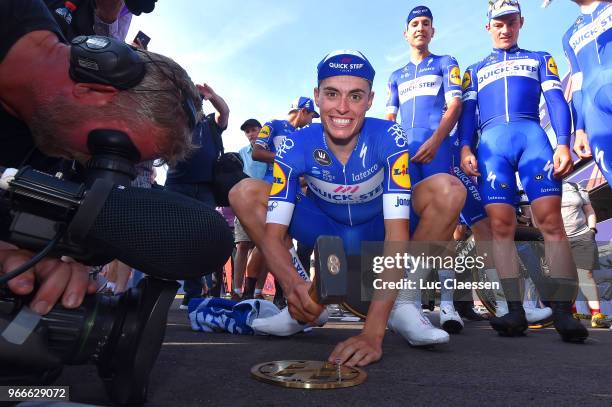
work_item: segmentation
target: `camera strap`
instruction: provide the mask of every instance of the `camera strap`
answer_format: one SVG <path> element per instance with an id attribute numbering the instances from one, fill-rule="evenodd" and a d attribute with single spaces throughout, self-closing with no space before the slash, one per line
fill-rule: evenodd
<path id="1" fill-rule="evenodd" d="M 105 204 L 107 199 L 115 184 L 108 180 L 99 178 L 93 184 L 90 190 L 86 194 L 85 198 L 79 208 L 71 222 L 67 230 L 68 236 L 77 242 L 79 242 L 85 239 L 98 215 Z"/>

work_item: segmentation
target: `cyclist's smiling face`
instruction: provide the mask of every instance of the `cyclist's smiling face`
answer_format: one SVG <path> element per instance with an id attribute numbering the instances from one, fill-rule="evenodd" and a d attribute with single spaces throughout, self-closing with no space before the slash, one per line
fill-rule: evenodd
<path id="1" fill-rule="evenodd" d="M 366 112 L 371 107 L 374 95 L 369 82 L 361 77 L 343 75 L 345 76 L 335 76 L 324 79 L 314 91 L 315 101 L 320 110 L 321 121 L 327 134 L 334 139 L 347 141 L 358 134 L 363 124 Z"/>
<path id="2" fill-rule="evenodd" d="M 522 28 L 524 20 L 522 16 L 516 12 L 512 14 L 508 14 L 491 20 L 486 26 L 487 31 L 491 34 L 494 48 L 503 49 L 507 49 L 517 44 L 520 30 Z"/>
<path id="3" fill-rule="evenodd" d="M 427 17 L 416 17 L 409 22 L 404 33 L 404 37 L 411 47 L 419 48 L 428 46 L 434 34 L 434 30 L 431 19 Z"/>

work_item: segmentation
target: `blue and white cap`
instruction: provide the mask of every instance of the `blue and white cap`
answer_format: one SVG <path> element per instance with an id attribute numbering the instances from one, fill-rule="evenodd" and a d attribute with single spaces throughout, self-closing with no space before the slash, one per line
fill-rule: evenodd
<path id="1" fill-rule="evenodd" d="M 375 72 L 372 66 L 365 56 L 360 51 L 344 49 L 332 52 L 325 56 L 321 62 L 317 65 L 318 77 L 318 81 L 334 76 L 346 75 L 360 77 L 372 82 L 375 76 Z"/>
<path id="2" fill-rule="evenodd" d="M 315 107 L 314 101 L 310 98 L 301 96 L 295 99 L 291 104 L 289 113 L 297 110 L 304 109 L 310 112 L 314 113 L 313 117 L 316 118 L 320 117 L 316 111 L 314 105 Z"/>
<path id="3" fill-rule="evenodd" d="M 433 15 L 431 11 L 428 7 L 424 6 L 417 6 L 411 10 L 406 20 L 406 22 L 408 25 L 412 19 L 419 17 L 428 17 L 433 23 Z"/>
<path id="4" fill-rule="evenodd" d="M 518 0 L 496 0 L 489 5 L 488 12 L 488 16 L 489 20 L 498 18 L 505 15 L 519 13 L 517 14 L 521 14 L 521 9 L 520 4 Z"/>

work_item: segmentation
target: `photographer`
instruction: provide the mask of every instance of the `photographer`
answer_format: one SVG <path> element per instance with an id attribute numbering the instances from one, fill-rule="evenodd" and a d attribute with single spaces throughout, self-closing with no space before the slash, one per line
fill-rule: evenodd
<path id="1" fill-rule="evenodd" d="M 142 160 L 158 157 L 172 163 L 181 159 L 191 150 L 191 121 L 195 120 L 184 107 L 187 102 L 192 106 L 199 106 L 199 94 L 185 71 L 171 59 L 145 51 L 137 51 L 137 55 L 145 66 L 146 73 L 138 85 L 125 91 L 106 83 L 79 83 L 69 75 L 71 47 L 66 44 L 60 29 L 42 0 L 8 0 L 0 2 L 0 167 L 18 167 L 28 164 L 49 170 L 46 155 L 86 161 L 90 155 L 87 142 L 89 132 L 95 129 L 108 128 L 124 132 L 137 149 Z M 81 264 L 46 258 L 27 272 L 9 281 L 8 286 L 15 294 L 25 294 L 32 291 L 35 279 L 41 284 L 31 304 L 32 309 L 42 314 L 47 313 L 60 298 L 63 305 L 71 309 L 80 305 L 86 292 L 94 289 L 88 283 L 87 269 Z M 30 252 L 6 246 L 0 252 L 1 274 L 10 272 L 32 256 Z M 6 228 L 4 221 L 0 230 L 0 237 L 5 236 Z M 201 116 L 200 107 L 191 112 L 193 116 Z"/>

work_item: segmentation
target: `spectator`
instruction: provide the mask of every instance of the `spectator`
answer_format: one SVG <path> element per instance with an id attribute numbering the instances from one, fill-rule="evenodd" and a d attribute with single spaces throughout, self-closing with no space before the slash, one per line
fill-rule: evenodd
<path id="1" fill-rule="evenodd" d="M 209 101 L 216 111 L 204 117 L 197 125 L 193 133 L 192 143 L 197 147 L 195 151 L 188 159 L 169 167 L 166 182 L 166 189 L 196 199 L 215 209 L 215 201 L 212 188 L 214 163 L 220 152 L 222 147 L 221 135 L 227 127 L 229 115 L 229 108 L 223 98 L 216 93 L 208 84 L 196 85 L 202 98 Z M 180 308 L 185 310 L 191 298 L 198 298 L 202 296 L 202 282 L 200 278 L 184 280 L 184 287 L 185 295 Z M 206 270 L 203 274 L 208 275 L 213 273 L 217 270 Z M 212 281 L 210 276 L 208 288 L 212 288 Z"/>
<path id="2" fill-rule="evenodd" d="M 599 327 L 598 323 L 607 317 L 600 312 L 600 296 L 597 289 L 597 285 L 593 278 L 593 271 L 600 268 L 597 244 L 595 240 L 597 218 L 594 210 L 591 205 L 587 191 L 575 182 L 563 181 L 562 200 L 562 205 L 561 209 L 565 231 L 568 237 L 573 258 L 576 264 L 580 286 L 579 297 L 576 302 L 576 306 L 579 311 L 584 309 L 586 315 L 590 309 L 592 327 Z M 584 301 L 580 301 L 580 297 L 588 299 L 588 306 L 585 306 Z"/>
<path id="3" fill-rule="evenodd" d="M 236 247 L 235 265 L 233 277 L 233 290 L 231 299 L 239 302 L 242 298 L 244 277 L 249 253 L 254 246 L 250 238 L 240 223 L 239 219 L 236 217 L 234 221 L 234 232 Z M 243 162 L 243 171 L 252 178 L 261 179 L 265 176 L 267 167 L 266 163 L 252 160 L 253 147 L 262 126 L 256 119 L 248 119 L 242 124 L 240 128 L 244 133 L 250 143 L 238 151 Z"/>

